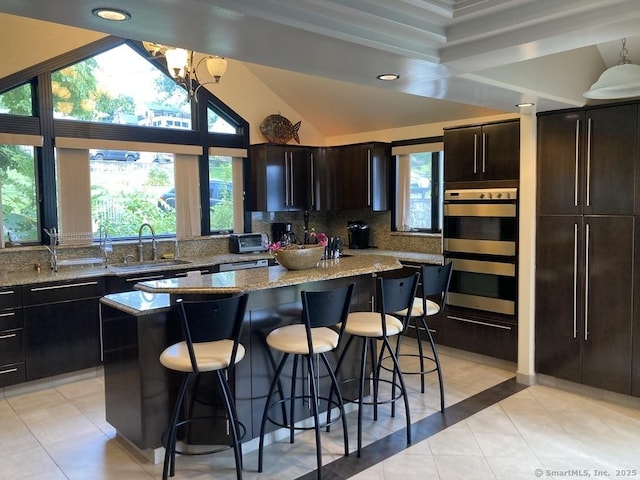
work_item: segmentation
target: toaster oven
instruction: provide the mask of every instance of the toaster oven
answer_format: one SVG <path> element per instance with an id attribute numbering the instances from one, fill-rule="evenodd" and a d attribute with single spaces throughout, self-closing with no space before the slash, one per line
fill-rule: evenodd
<path id="1" fill-rule="evenodd" d="M 229 249 L 231 253 L 246 253 L 263 252 L 267 250 L 268 246 L 268 238 L 266 234 L 262 233 L 247 233 L 243 234 L 232 234 L 229 238 Z"/>

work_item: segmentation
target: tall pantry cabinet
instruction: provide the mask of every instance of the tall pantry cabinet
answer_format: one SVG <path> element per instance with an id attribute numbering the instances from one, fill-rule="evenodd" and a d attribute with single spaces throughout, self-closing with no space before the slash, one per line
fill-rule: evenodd
<path id="1" fill-rule="evenodd" d="M 634 243 L 638 238 L 635 197 L 638 181 L 638 108 L 636 103 L 539 115 L 538 121 L 538 201 L 536 287 L 536 323 L 535 344 L 537 372 L 619 393 L 640 395 L 640 382 L 636 379 L 632 390 L 632 378 L 640 379 L 640 363 L 633 368 L 632 341 L 634 318 Z M 636 318 L 640 309 L 636 307 Z"/>

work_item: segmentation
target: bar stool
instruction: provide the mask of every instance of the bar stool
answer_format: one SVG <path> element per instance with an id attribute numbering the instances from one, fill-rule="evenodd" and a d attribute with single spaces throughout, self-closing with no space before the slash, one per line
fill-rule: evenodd
<path id="1" fill-rule="evenodd" d="M 415 327 L 418 350 L 418 354 L 400 352 L 401 339 L 406 335 L 397 336 L 396 356 L 399 360 L 403 357 L 418 357 L 420 370 L 416 371 L 402 371 L 406 375 L 420 375 L 421 381 L 421 392 L 425 394 L 425 374 L 437 372 L 440 392 L 440 402 L 441 412 L 444 412 L 444 393 L 442 371 L 437 349 L 427 322 L 427 318 L 438 314 L 444 311 L 445 303 L 449 287 L 452 271 L 452 262 L 442 265 L 422 265 L 420 270 L 421 280 L 421 296 L 415 298 L 409 317 L 409 324 Z M 432 352 L 432 357 L 424 354 L 421 335 L 422 330 L 426 333 Z M 402 310 L 395 313 L 402 317 L 407 317 L 407 309 Z M 432 362 L 433 368 L 425 370 L 425 360 Z"/>
<path id="2" fill-rule="evenodd" d="M 388 337 L 402 334 L 406 327 L 406 319 L 401 320 L 390 313 L 404 309 L 411 310 L 417 289 L 419 272 L 409 276 L 398 278 L 376 277 L 376 299 L 375 311 L 367 312 L 353 312 L 348 315 L 344 332 L 351 335 L 340 357 L 336 368 L 338 372 L 349 348 L 355 339 L 361 339 L 361 353 L 358 400 L 357 454 L 360 458 L 362 446 L 362 429 L 363 405 L 373 405 L 373 420 L 377 421 L 377 407 L 381 404 L 391 404 L 391 416 L 395 416 L 395 403 L 402 397 L 405 408 L 407 444 L 411 444 L 411 428 L 410 411 L 406 387 L 401 369 Z M 393 363 L 391 380 L 380 378 L 382 360 L 387 352 Z M 379 399 L 379 385 L 380 381 L 391 386 L 390 398 Z M 372 400 L 364 401 L 365 384 L 371 374 L 372 390 Z M 370 373 L 367 373 L 367 354 L 370 355 Z M 377 341 L 381 342 L 380 352 L 376 355 Z"/>
<path id="3" fill-rule="evenodd" d="M 322 479 L 322 466 L 320 429 L 328 426 L 342 419 L 345 457 L 349 455 L 347 424 L 341 392 L 332 367 L 325 354 L 338 348 L 341 342 L 355 284 L 351 283 L 347 286 L 319 292 L 301 291 L 303 324 L 289 325 L 275 329 L 267 336 L 266 341 L 270 348 L 283 354 L 271 383 L 267 397 L 261 425 L 259 445 L 258 472 L 263 471 L 264 438 L 267 422 L 289 429 L 289 442 L 294 443 L 294 430 L 315 430 L 317 470 L 317 478 Z M 309 401 L 313 419 L 313 426 L 295 425 L 295 409 L 296 401 Z M 289 355 L 293 355 L 290 397 L 284 398 L 279 382 Z M 296 392 L 296 386 L 298 362 L 302 358 L 306 362 L 309 383 L 309 393 Z M 318 375 L 319 371 L 318 358 L 322 360 L 331 382 L 331 388 L 328 396 L 320 396 Z M 281 406 L 289 404 L 288 416 L 283 412 L 282 422 L 269 413 L 272 407 Z M 321 425 L 319 408 L 321 401 L 327 403 L 327 420 Z M 332 420 L 330 412 L 335 407 L 339 408 L 340 415 Z M 272 401 L 273 394 L 279 390 L 280 399 Z"/>
<path id="4" fill-rule="evenodd" d="M 202 301 L 190 301 L 178 299 L 177 303 L 185 340 L 169 346 L 160 354 L 160 362 L 166 368 L 184 374 L 166 435 L 163 480 L 175 475 L 175 460 L 176 450 L 177 430 L 181 427 L 193 422 L 196 418 L 186 418 L 181 420 L 182 405 L 190 383 L 197 381 L 200 373 L 214 372 L 223 397 L 232 443 L 200 454 L 214 453 L 231 448 L 234 450 L 237 480 L 241 480 L 242 456 L 239 432 L 239 424 L 233 396 L 227 378 L 232 376 L 234 367 L 245 356 L 245 349 L 239 341 L 248 298 L 248 293 L 234 297 Z"/>

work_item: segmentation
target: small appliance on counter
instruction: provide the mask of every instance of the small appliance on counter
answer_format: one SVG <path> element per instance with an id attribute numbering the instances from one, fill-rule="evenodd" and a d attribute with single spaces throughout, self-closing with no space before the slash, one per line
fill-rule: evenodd
<path id="1" fill-rule="evenodd" d="M 268 239 L 266 234 L 262 233 L 247 233 L 243 234 L 232 234 L 229 238 L 229 249 L 231 253 L 246 253 L 263 252 L 267 250 L 268 244 Z"/>
<path id="2" fill-rule="evenodd" d="M 368 224 L 361 220 L 349 220 L 347 223 L 347 227 L 349 242 L 349 249 L 364 249 L 369 248 L 369 238 L 370 230 Z"/>
<path id="3" fill-rule="evenodd" d="M 272 234 L 272 242 L 280 242 L 284 241 L 286 243 L 296 243 L 297 239 L 295 234 L 292 230 L 292 224 L 287 222 L 277 222 L 271 224 Z"/>

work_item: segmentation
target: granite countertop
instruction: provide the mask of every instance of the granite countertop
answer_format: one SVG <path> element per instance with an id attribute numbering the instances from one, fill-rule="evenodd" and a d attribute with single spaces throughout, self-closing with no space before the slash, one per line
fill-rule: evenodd
<path id="1" fill-rule="evenodd" d="M 401 264 L 396 258 L 386 255 L 356 255 L 333 260 L 321 261 L 317 267 L 305 270 L 291 271 L 279 265 L 271 267 L 201 275 L 195 275 L 179 278 L 141 282 L 134 285 L 135 289 L 150 293 L 191 294 L 229 294 L 295 285 L 303 283 L 341 278 L 397 269 L 401 268 Z"/>
<path id="2" fill-rule="evenodd" d="M 160 266 L 155 266 L 150 262 L 138 265 L 134 263 L 128 265 L 132 269 L 125 272 L 117 268 L 122 265 L 74 267 L 60 267 L 56 272 L 44 266 L 38 271 L 31 269 L 12 271 L 0 271 L 0 287 L 73 280 L 110 275 L 121 276 L 132 275 L 156 271 L 185 270 L 209 267 L 221 264 L 271 258 L 271 254 L 264 253 L 234 254 L 230 253 L 197 257 L 185 257 L 181 259 L 185 263 L 173 265 L 164 264 Z M 442 263 L 443 255 L 400 251 L 382 250 L 373 249 L 345 250 L 345 253 L 354 257 L 346 257 L 340 260 L 361 256 L 390 256 L 402 261 L 409 261 L 423 263 Z M 136 265 L 140 268 L 132 268 Z"/>

